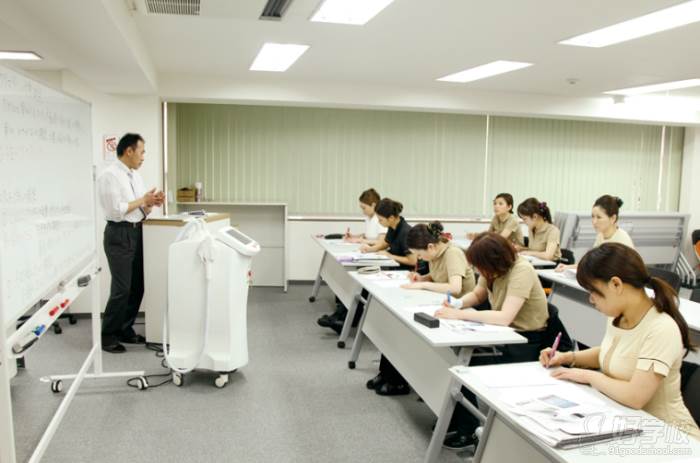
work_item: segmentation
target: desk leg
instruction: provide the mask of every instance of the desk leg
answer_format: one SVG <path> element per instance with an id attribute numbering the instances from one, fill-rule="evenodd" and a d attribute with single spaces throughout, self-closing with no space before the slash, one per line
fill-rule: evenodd
<path id="1" fill-rule="evenodd" d="M 370 294 L 366 301 L 363 313 L 358 325 L 355 336 L 351 353 L 350 359 L 347 366 L 351 369 L 355 368 L 357 359 L 358 359 L 361 347 L 364 340 L 364 334 L 362 330 L 366 317 L 369 311 L 369 307 L 372 299 L 372 295 Z M 350 314 L 348 314 L 348 319 L 350 318 Z"/>
<path id="2" fill-rule="evenodd" d="M 345 348 L 345 344 L 349 336 L 352 325 L 354 319 L 360 303 L 364 303 L 366 307 L 366 302 L 359 294 L 355 296 L 351 305 L 348 311 L 337 345 L 338 348 Z"/>
<path id="3" fill-rule="evenodd" d="M 322 278 L 321 276 L 323 267 L 328 253 L 324 251 L 318 273 L 312 289 L 311 295 L 308 300 L 312 303 L 315 302 L 316 298 L 318 294 Z"/>
<path id="4" fill-rule="evenodd" d="M 473 459 L 473 463 L 478 463 L 481 461 L 493 424 L 495 417 L 495 411 L 492 409 L 490 409 L 486 418 L 486 421 L 481 435 L 479 439 L 479 443 L 475 454 Z"/>
<path id="5" fill-rule="evenodd" d="M 454 377 L 451 381 L 442 407 L 424 460 L 424 463 L 434 463 L 437 459 L 440 453 L 445 436 L 455 408 L 458 396 L 461 396 L 460 390 L 461 390 L 460 384 Z"/>
<path id="6" fill-rule="evenodd" d="M 474 349 L 473 347 L 461 347 L 458 354 L 458 363 L 459 365 L 468 366 Z"/>

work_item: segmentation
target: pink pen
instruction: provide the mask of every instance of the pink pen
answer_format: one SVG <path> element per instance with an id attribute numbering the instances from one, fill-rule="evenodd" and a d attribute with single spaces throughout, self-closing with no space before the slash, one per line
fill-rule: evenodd
<path id="1" fill-rule="evenodd" d="M 561 339 L 562 334 L 563 333 L 559 332 L 556 337 L 549 355 L 549 361 L 551 362 L 556 353 Z"/>

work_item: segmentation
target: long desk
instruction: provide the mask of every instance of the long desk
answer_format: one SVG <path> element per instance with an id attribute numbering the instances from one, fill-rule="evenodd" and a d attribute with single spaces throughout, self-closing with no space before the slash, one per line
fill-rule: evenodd
<path id="1" fill-rule="evenodd" d="M 411 290 L 394 287 L 384 287 L 371 280 L 365 275 L 349 272 L 354 281 L 369 292 L 368 300 L 356 334 L 348 367 L 354 370 L 365 335 L 383 353 L 436 415 L 441 409 L 445 398 L 444 393 L 450 382 L 448 368 L 457 365 L 468 365 L 474 347 L 524 343 L 526 339 L 514 331 L 496 332 L 472 332 L 468 334 L 458 333 L 441 324 L 439 328 L 431 329 L 413 321 L 414 312 L 407 309 L 420 306 L 439 305 L 444 299 L 444 295 L 422 290 Z"/>
<path id="2" fill-rule="evenodd" d="M 502 399 L 524 387 L 514 387 L 517 380 L 507 387 L 496 387 L 488 384 L 494 373 L 512 376 L 513 364 L 465 368 L 457 366 L 450 369 L 451 382 L 446 391 L 444 403 L 425 461 L 431 463 L 437 459 L 442 439 L 438 434 L 438 429 L 447 428 L 457 400 L 461 397 L 460 389 L 463 385 L 477 396 L 480 403 L 488 407 L 488 414 L 473 463 L 521 461 L 530 463 L 549 462 L 568 463 L 649 462 L 700 462 L 700 442 L 667 425 L 644 411 L 630 409 L 613 401 L 589 386 L 567 383 L 581 392 L 591 395 L 612 410 L 613 415 L 642 428 L 643 434 L 633 437 L 574 449 L 564 450 L 553 448 L 528 431 L 507 406 Z M 522 376 L 526 376 L 529 368 L 533 374 L 542 374 L 542 367 L 536 362 L 517 365 Z"/>
<path id="3" fill-rule="evenodd" d="M 342 240 L 327 240 L 319 236 L 312 236 L 313 239 L 324 251 L 318 273 L 314 283 L 309 301 L 315 302 L 320 287 L 321 281 L 325 281 L 328 286 L 348 310 L 347 316 L 337 344 L 338 348 L 344 348 L 351 329 L 352 322 L 360 301 L 362 286 L 348 275 L 348 271 L 362 266 L 377 265 L 383 268 L 390 268 L 399 267 L 398 263 L 390 259 L 365 261 L 340 262 L 337 257 L 343 253 L 359 251 L 360 244 L 352 243 L 347 243 Z"/>
<path id="4" fill-rule="evenodd" d="M 539 270 L 538 274 L 543 278 L 552 281 L 553 285 L 549 298 L 549 302 L 558 307 L 560 318 L 574 340 L 590 346 L 598 346 L 602 341 L 605 333 L 607 320 L 606 316 L 599 312 L 589 301 L 589 293 L 579 285 L 576 279 L 561 273 L 550 270 Z M 691 342 L 697 345 L 700 344 L 700 304 L 687 299 L 679 298 L 679 309 L 689 326 L 691 335 Z M 700 352 L 690 352 L 685 359 L 700 365 Z M 653 297 L 653 291 L 647 289 L 648 294 Z"/>
<path id="5" fill-rule="evenodd" d="M 522 257 L 529 261 L 536 269 L 544 269 L 553 268 L 557 266 L 557 262 L 542 259 L 535 257 L 527 255 L 522 255 Z M 453 239 L 452 243 L 465 251 L 470 247 L 472 241 L 467 239 Z"/>

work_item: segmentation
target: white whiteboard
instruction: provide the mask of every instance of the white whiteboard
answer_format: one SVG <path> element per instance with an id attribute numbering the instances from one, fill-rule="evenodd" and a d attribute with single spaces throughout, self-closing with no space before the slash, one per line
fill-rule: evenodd
<path id="1" fill-rule="evenodd" d="M 95 255 L 96 238 L 91 145 L 91 118 L 89 105 L 32 80 L 12 70 L 0 66 L 0 309 L 6 326 L 10 325 L 42 297 L 56 289 L 59 283 L 73 275 Z"/>

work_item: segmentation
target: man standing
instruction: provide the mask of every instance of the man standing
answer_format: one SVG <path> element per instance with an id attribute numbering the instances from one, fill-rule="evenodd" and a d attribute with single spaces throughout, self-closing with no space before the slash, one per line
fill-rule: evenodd
<path id="1" fill-rule="evenodd" d="M 118 160 L 108 167 L 98 178 L 98 194 L 107 222 L 104 232 L 104 248 L 112 278 L 109 299 L 106 306 L 102 327 L 102 350 L 112 353 L 121 353 L 127 351 L 121 343 L 144 344 L 146 339 L 133 331 L 133 324 L 137 316 L 144 292 L 143 254 L 142 239 L 142 221 L 148 216 L 153 206 L 161 206 L 164 201 L 164 192 L 156 192 L 155 188 L 145 192 L 141 176 L 137 171 L 143 163 L 145 151 L 143 138 L 139 134 L 127 133 L 120 140 L 117 147 Z"/>

